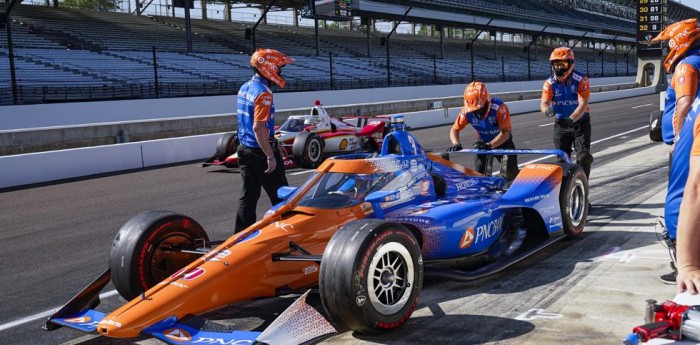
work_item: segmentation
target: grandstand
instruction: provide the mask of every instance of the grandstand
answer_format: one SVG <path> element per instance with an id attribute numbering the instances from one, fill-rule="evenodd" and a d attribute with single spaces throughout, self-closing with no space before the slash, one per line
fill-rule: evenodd
<path id="1" fill-rule="evenodd" d="M 255 33 L 257 46 L 276 48 L 294 57 L 298 61 L 284 70 L 289 83 L 287 91 L 380 87 L 388 86 L 387 70 L 391 70 L 391 86 L 462 83 L 475 79 L 487 81 L 507 81 L 545 78 L 549 73 L 547 57 L 553 46 L 581 41 L 573 34 L 583 29 L 592 38 L 575 46 L 578 69 L 593 77 L 629 75 L 636 72 L 636 60 L 631 42 L 635 26 L 629 6 L 625 1 L 578 1 L 575 10 L 569 2 L 556 0 L 486 1 L 433 0 L 419 1 L 388 1 L 381 3 L 416 6 L 415 14 L 404 18 L 358 9 L 358 15 L 380 19 L 432 23 L 422 12 L 443 11 L 454 15 L 487 16 L 501 20 L 527 23 L 546 22 L 558 25 L 558 31 L 534 33 L 530 30 L 510 28 L 506 25 L 488 27 L 476 22 L 459 27 L 459 35 L 441 35 L 423 36 L 397 33 L 391 37 L 391 56 L 387 59 L 387 48 L 380 44 L 384 32 L 366 31 L 369 26 L 355 26 L 354 30 L 320 29 L 317 38 L 314 28 L 288 25 L 259 25 Z M 17 104 L 54 102 L 234 94 L 250 75 L 247 59 L 253 50 L 253 42 L 244 38 L 251 24 L 219 20 L 191 19 L 191 52 L 186 48 L 186 22 L 183 18 L 32 5 L 16 5 L 11 13 L 12 46 L 16 79 Z M 7 35 L 0 33 L 0 104 L 13 104 Z M 503 32 L 509 33 L 510 40 L 503 40 Z M 432 28 L 455 23 L 443 22 Z"/>

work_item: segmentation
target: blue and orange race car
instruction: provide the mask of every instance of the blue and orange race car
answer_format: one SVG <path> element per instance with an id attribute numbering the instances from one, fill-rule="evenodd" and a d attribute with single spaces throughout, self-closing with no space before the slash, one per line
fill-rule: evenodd
<path id="1" fill-rule="evenodd" d="M 284 201 L 270 209 L 260 221 L 220 243 L 211 242 L 199 224 L 191 218 L 165 211 L 147 211 L 133 218 L 120 229 L 110 251 L 110 268 L 47 321 L 47 330 L 65 326 L 121 339 L 147 334 L 171 344 L 254 344 L 299 344 L 334 331 L 333 327 L 301 299 L 263 331 L 211 327 L 197 318 L 207 312 L 248 299 L 274 296 L 318 286 L 326 319 L 356 331 L 372 333 L 393 329 L 404 323 L 416 308 L 424 277 L 430 275 L 463 282 L 493 274 L 559 240 L 577 238 L 584 229 L 588 211 L 588 184 L 584 172 L 559 150 L 498 150 L 486 151 L 462 150 L 484 154 L 556 154 L 563 163 L 525 165 L 508 189 L 502 177 L 485 176 L 425 151 L 413 136 L 404 130 L 403 117 L 396 116 L 378 154 L 350 154 L 327 159 L 301 187 L 283 187 L 277 192 Z M 110 281 L 130 303 L 107 314 L 96 310 L 100 290 Z"/>

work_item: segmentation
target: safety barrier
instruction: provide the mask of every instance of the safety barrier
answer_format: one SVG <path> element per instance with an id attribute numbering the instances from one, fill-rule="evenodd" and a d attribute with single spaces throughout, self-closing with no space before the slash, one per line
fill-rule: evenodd
<path id="1" fill-rule="evenodd" d="M 99 174 L 137 169 L 181 162 L 200 160 L 214 153 L 216 143 L 222 133 L 202 135 L 90 147 L 6 156 L 0 156 L 0 188 L 5 188 L 94 175 Z M 405 121 L 408 126 L 418 128 L 448 124 L 453 122 L 459 110 L 458 107 L 405 113 Z M 648 87 L 616 91 L 593 93 L 591 99 L 592 103 L 655 93 L 653 87 Z M 508 102 L 512 114 L 531 112 L 539 109 L 539 99 Z"/>

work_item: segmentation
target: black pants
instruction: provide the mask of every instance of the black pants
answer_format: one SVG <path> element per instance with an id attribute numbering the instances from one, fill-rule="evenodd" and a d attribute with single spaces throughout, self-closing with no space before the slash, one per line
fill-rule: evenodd
<path id="1" fill-rule="evenodd" d="M 578 165 L 582 167 L 587 177 L 590 175 L 591 164 L 594 159 L 590 153 L 591 135 L 591 131 L 590 118 L 577 121 L 573 126 L 568 127 L 564 127 L 555 122 L 554 126 L 553 137 L 554 144 L 556 148 L 561 150 L 571 156 L 573 144 L 577 157 L 576 161 Z"/>
<path id="2" fill-rule="evenodd" d="M 264 173 L 268 169 L 266 156 L 261 149 L 246 147 L 240 144 L 237 149 L 240 174 L 243 180 L 243 184 L 242 193 L 239 199 L 239 206 L 236 218 L 235 229 L 235 233 L 243 230 L 254 223 L 257 219 L 256 213 L 257 203 L 261 193 L 261 187 L 264 188 L 270 199 L 272 206 L 282 201 L 277 195 L 277 191 L 280 187 L 288 185 L 282 158 L 278 150 L 274 153 L 277 164 L 276 170 L 269 174 Z"/>
<path id="3" fill-rule="evenodd" d="M 517 159 L 517 155 L 508 155 L 506 159 L 506 168 L 505 177 L 507 181 L 511 181 L 515 179 L 519 172 Z M 486 170 L 487 162 L 489 155 L 476 155 L 475 160 L 475 170 L 480 173 L 484 174 Z M 493 149 L 515 149 L 515 145 L 511 137 L 507 141 L 498 147 Z M 503 155 L 495 155 L 494 157 L 503 167 Z"/>

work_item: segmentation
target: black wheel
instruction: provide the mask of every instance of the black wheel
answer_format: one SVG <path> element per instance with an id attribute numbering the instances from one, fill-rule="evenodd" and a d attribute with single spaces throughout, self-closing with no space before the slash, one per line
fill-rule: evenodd
<path id="1" fill-rule="evenodd" d="M 379 152 L 380 148 L 376 142 L 372 137 L 363 137 L 359 139 L 362 141 L 362 151 L 365 152 L 370 153 Z"/>
<path id="2" fill-rule="evenodd" d="M 201 225 L 191 218 L 168 211 L 146 211 L 132 218 L 120 228 L 112 244 L 109 259 L 113 284 L 122 297 L 129 301 L 176 272 L 196 259 L 201 256 L 196 254 L 175 252 L 167 250 L 179 246 L 193 246 L 196 240 L 203 240 L 208 242 L 208 237 Z"/>
<path id="3" fill-rule="evenodd" d="M 659 111 L 655 111 L 650 114 L 649 130 L 649 134 L 650 140 L 657 142 L 662 141 L 662 135 L 661 124 L 662 120 L 663 112 Z"/>
<path id="4" fill-rule="evenodd" d="M 295 137 L 292 148 L 292 156 L 294 161 L 300 168 L 313 169 L 317 167 L 321 164 L 323 156 L 323 142 L 319 135 L 315 133 L 305 132 L 301 132 Z"/>
<path id="5" fill-rule="evenodd" d="M 369 333 L 376 333 L 398 327 L 410 317 L 418 301 L 423 281 L 423 264 L 419 245 L 411 231 L 402 225 L 380 220 L 357 220 L 344 225 L 332 238 L 324 251 L 319 278 L 319 286 L 322 303 L 328 315 L 335 321 L 345 325 L 352 330 Z"/>
<path id="6" fill-rule="evenodd" d="M 561 211 L 564 231 L 568 239 L 575 239 L 582 233 L 586 223 L 589 205 L 588 200 L 588 196 L 589 188 L 586 176 L 582 168 L 575 165 L 563 165 L 564 173 L 561 189 L 559 195 L 559 200 Z"/>
<path id="7" fill-rule="evenodd" d="M 236 133 L 226 133 L 218 140 L 217 145 L 217 157 L 219 161 L 223 161 L 231 155 L 236 152 L 239 142 L 238 138 Z"/>

